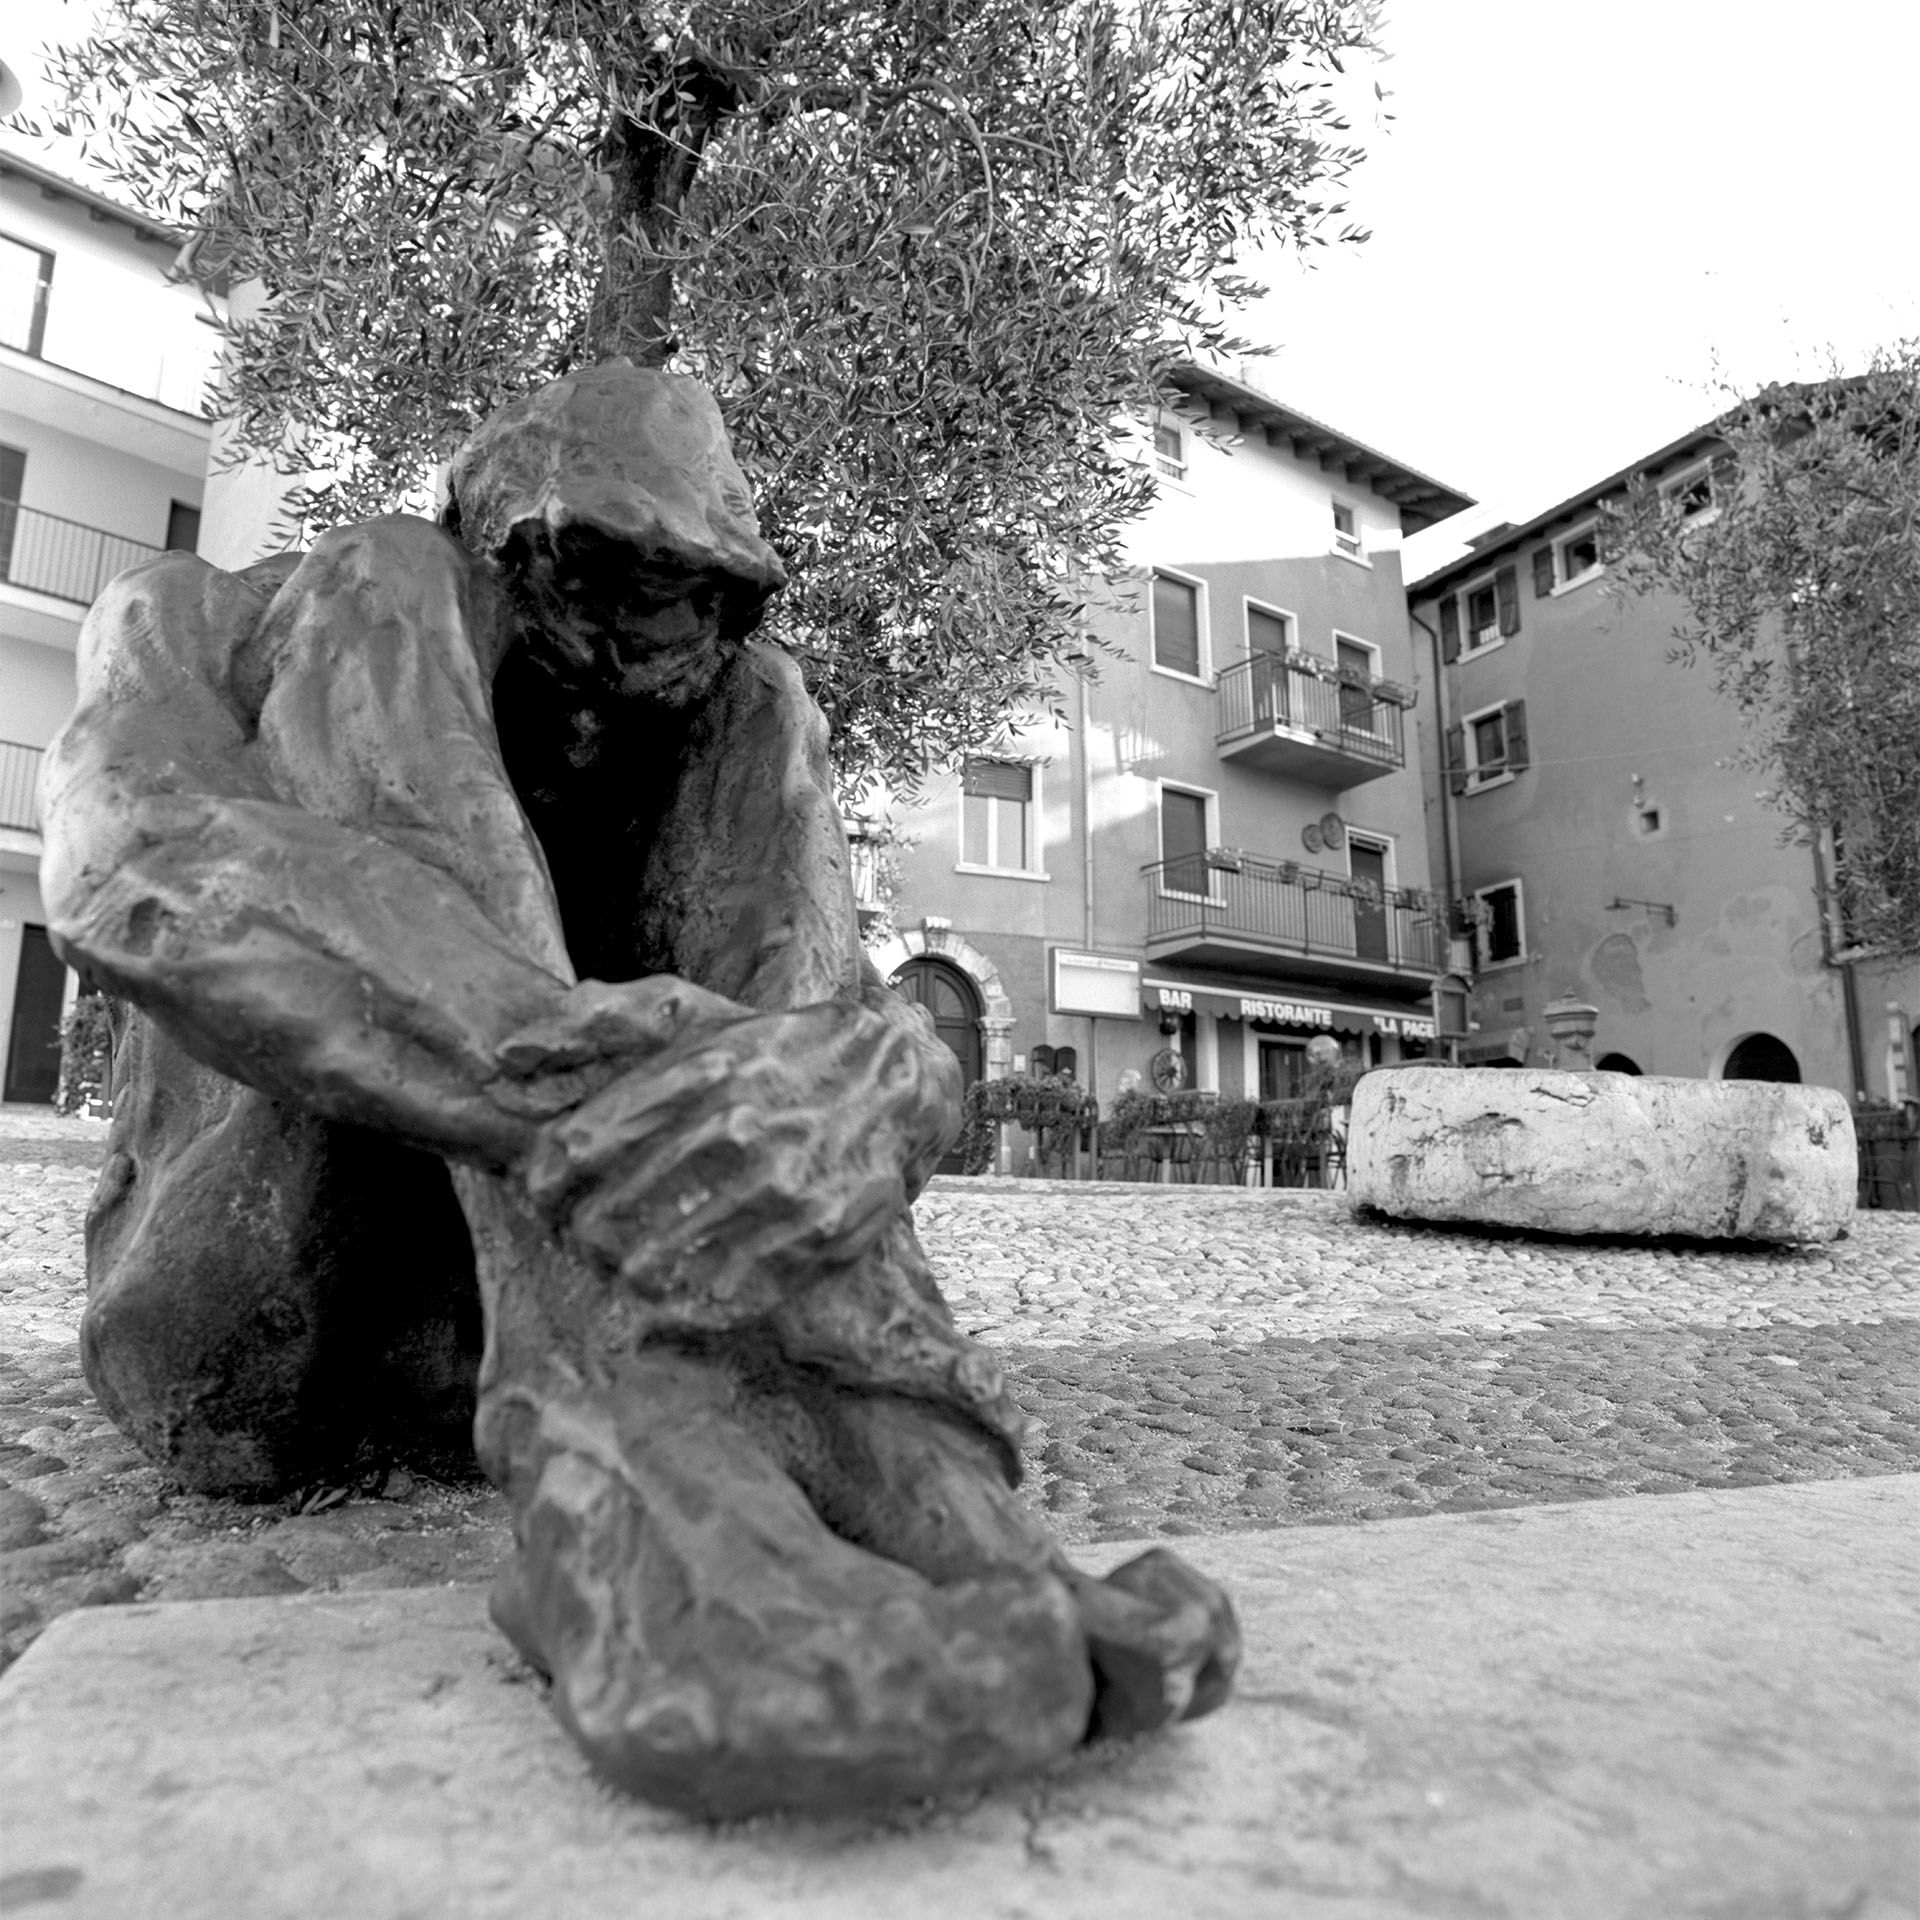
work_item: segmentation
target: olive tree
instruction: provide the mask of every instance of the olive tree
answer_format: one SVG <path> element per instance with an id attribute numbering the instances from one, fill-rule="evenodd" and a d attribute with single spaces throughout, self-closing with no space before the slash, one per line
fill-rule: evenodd
<path id="1" fill-rule="evenodd" d="M 57 56 L 54 129 L 81 137 L 140 202 L 192 231 L 190 271 L 261 287 L 265 300 L 232 330 L 213 410 L 232 421 L 235 446 L 309 479 L 292 496 L 301 530 L 394 508 L 490 408 L 569 367 L 616 355 L 696 374 L 713 387 L 792 583 L 774 618 L 831 719 L 841 766 L 903 780 L 988 734 L 1013 707 L 1050 700 L 1056 665 L 1085 654 L 1072 584 L 1115 572 L 1122 527 L 1148 495 L 1142 466 L 1115 454 L 1114 422 L 1157 403 L 1177 357 L 1233 351 L 1232 313 L 1258 291 L 1234 264 L 1252 246 L 1324 244 L 1342 212 L 1331 197 L 1357 157 L 1333 94 L 1343 59 L 1373 44 L 1373 0 L 270 0 L 110 0 L 91 39 Z"/>
<path id="2" fill-rule="evenodd" d="M 1773 783 L 1769 797 L 1788 815 L 1799 837 L 1827 846 L 1832 911 L 1847 943 L 1896 955 L 1920 955 L 1920 343 L 1910 342 L 1880 353 L 1864 375 L 1767 388 L 1722 416 L 1710 497 L 1640 480 L 1614 515 L 1608 537 L 1619 591 L 1669 590 L 1684 608 L 1673 657 L 1704 666 L 1742 715 L 1749 735 L 1744 757 Z"/>

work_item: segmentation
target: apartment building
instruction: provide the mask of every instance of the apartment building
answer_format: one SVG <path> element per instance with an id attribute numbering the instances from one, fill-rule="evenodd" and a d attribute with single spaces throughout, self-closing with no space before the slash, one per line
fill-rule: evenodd
<path id="1" fill-rule="evenodd" d="M 1715 512 L 1710 462 L 1720 443 L 1703 427 L 1522 523 L 1481 536 L 1472 552 L 1412 585 L 1422 755 L 1438 772 L 1430 809 L 1430 858 L 1446 889 L 1474 904 L 1473 1032 L 1461 1050 L 1468 1063 L 1553 1065 L 1556 1053 L 1543 1010 L 1568 997 L 1599 1009 L 1594 1054 L 1598 1066 L 1659 1075 L 1766 1078 L 1830 1085 L 1870 1105 L 1911 1098 L 1920 971 L 1850 952 L 1821 909 L 1821 849 L 1783 842 L 1784 817 L 1761 799 L 1762 778 L 1739 764 L 1742 720 L 1702 671 L 1668 661 L 1680 607 L 1668 596 L 1612 596 L 1596 533 L 1600 505 L 1643 471 L 1693 515 Z"/>
<path id="2" fill-rule="evenodd" d="M 1158 503 L 1135 527 L 1130 555 L 1139 572 L 1090 618 L 1108 644 L 1095 675 L 1064 687 L 1065 726 L 1037 720 L 946 772 L 898 822 L 907 836 L 889 906 L 895 931 L 875 953 L 883 973 L 926 1005 L 971 1079 L 1060 1066 L 1103 1096 L 1131 1069 L 1153 1086 L 1285 1098 L 1301 1085 L 1308 1042 L 1332 1033 L 1351 1055 L 1384 1062 L 1419 1055 L 1434 1039 L 1432 983 L 1448 962 L 1447 912 L 1432 886 L 1400 538 L 1471 504 L 1465 495 L 1289 407 L 1242 375 L 1194 366 L 1181 375 L 1179 405 L 1140 425 L 1133 451 L 1157 472 Z"/>
<path id="3" fill-rule="evenodd" d="M 219 346 L 201 296 L 164 278 L 181 239 L 135 212 L 24 158 L 0 151 L 0 1007 L 6 1017 L 0 1091 L 8 1101 L 51 1101 L 58 1081 L 57 1024 L 74 984 L 48 945 L 38 880 L 41 845 L 35 795 L 41 753 L 74 706 L 74 645 L 86 608 L 109 578 L 164 547 L 194 547 L 211 430 L 199 407 Z"/>

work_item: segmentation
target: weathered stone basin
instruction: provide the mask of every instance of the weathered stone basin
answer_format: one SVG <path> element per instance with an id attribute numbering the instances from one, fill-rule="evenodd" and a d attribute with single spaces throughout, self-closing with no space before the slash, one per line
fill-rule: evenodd
<path id="1" fill-rule="evenodd" d="M 1747 1081 L 1713 1081 L 1535 1069 L 1447 1071 L 1412 1066 L 1368 1073 L 1354 1089 L 1347 1182 L 1352 1203 L 1401 1218 L 1483 1224 L 1556 1233 L 1673 1236 L 1786 1243 L 1831 1241 L 1848 1226 L 1854 1209 L 1857 1172 L 1854 1126 L 1844 1097 L 1832 1089 Z"/>

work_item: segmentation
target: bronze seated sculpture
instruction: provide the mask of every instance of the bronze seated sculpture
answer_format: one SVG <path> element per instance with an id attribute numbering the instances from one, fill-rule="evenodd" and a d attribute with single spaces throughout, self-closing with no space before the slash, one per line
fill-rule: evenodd
<path id="1" fill-rule="evenodd" d="M 456 459 L 446 525 L 392 516 L 231 575 L 173 553 L 120 577 L 92 609 L 80 644 L 80 707 L 47 762 L 45 887 L 59 949 L 134 1009 L 119 1039 L 110 1154 L 89 1220 L 85 1369 L 106 1408 L 155 1460 L 195 1488 L 269 1494 L 327 1470 L 372 1435 L 395 1442 L 469 1419 L 481 1464 L 508 1497 L 517 1545 L 493 1609 L 597 1769 L 635 1793 L 703 1815 L 857 1807 L 980 1783 L 1047 1762 L 1089 1737 L 1136 1733 L 1220 1704 L 1238 1653 L 1231 1611 L 1219 1590 L 1159 1550 L 1098 1581 L 1076 1572 L 1018 1496 L 1020 1417 L 992 1358 L 956 1330 L 914 1236 L 908 1209 L 958 1124 L 957 1068 L 922 1014 L 886 990 L 860 950 L 819 714 L 788 657 L 748 636 L 782 576 L 704 388 L 617 362 L 550 384 L 492 418 Z"/>

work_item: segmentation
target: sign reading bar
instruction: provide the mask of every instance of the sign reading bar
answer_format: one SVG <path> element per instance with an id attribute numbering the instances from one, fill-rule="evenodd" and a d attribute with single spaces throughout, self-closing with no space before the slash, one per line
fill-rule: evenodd
<path id="1" fill-rule="evenodd" d="M 1117 956 L 1057 949 L 1052 949 L 1052 1011 L 1057 1014 L 1138 1020 L 1141 1016 L 1141 962 Z"/>

